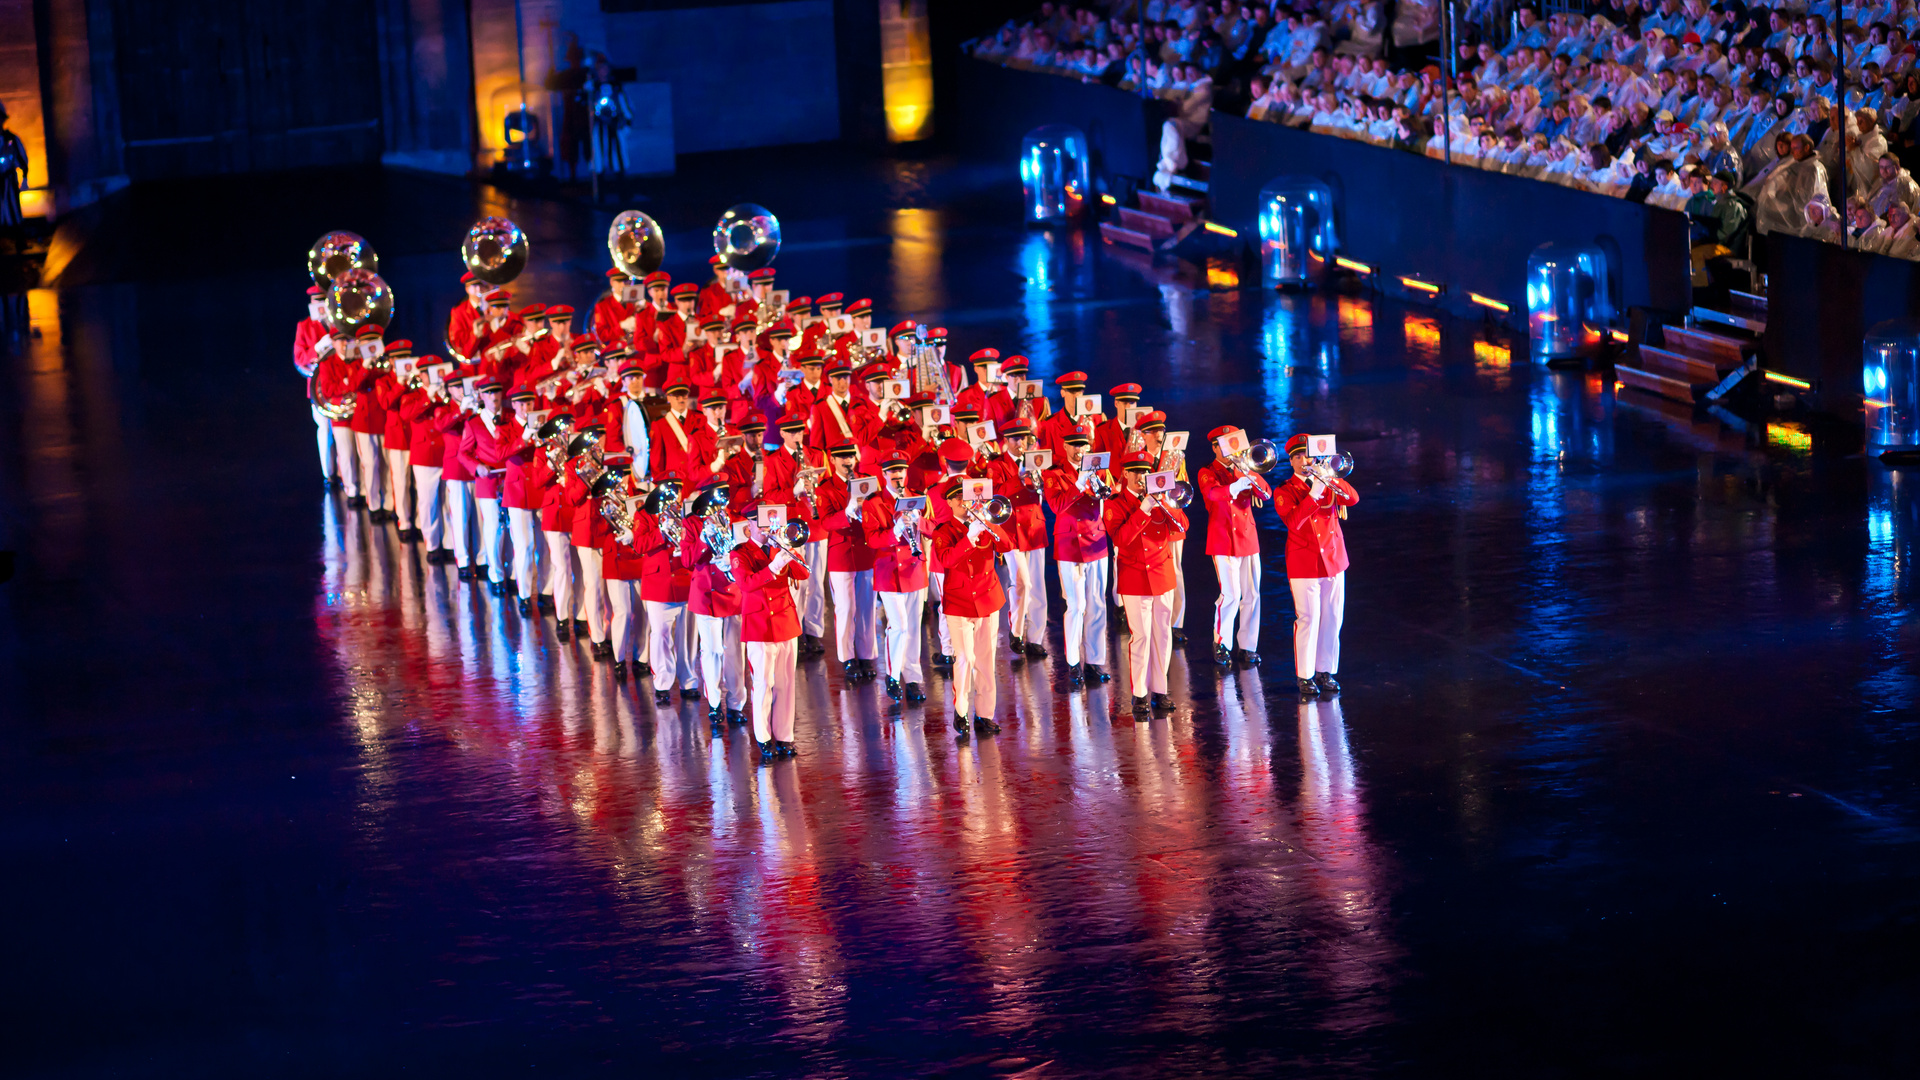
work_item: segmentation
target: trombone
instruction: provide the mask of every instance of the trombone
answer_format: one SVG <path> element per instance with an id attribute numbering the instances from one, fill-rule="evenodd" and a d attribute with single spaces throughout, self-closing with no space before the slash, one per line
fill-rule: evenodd
<path id="1" fill-rule="evenodd" d="M 791 558 L 804 563 L 804 548 L 810 538 L 810 528 L 805 520 L 793 519 L 774 529 L 762 531 L 768 541 L 764 548 L 770 553 L 777 547 L 785 551 Z"/>
<path id="2" fill-rule="evenodd" d="M 1011 502 L 1005 496 L 995 495 L 988 499 L 969 503 L 963 511 L 962 520 L 985 526 L 997 526 L 1003 524 L 1011 518 L 1013 510 Z"/>
<path id="3" fill-rule="evenodd" d="M 1247 448 L 1224 459 L 1230 467 L 1244 475 L 1263 474 L 1269 472 L 1278 465 L 1281 460 L 1279 449 L 1271 439 L 1260 439 L 1249 444 Z"/>

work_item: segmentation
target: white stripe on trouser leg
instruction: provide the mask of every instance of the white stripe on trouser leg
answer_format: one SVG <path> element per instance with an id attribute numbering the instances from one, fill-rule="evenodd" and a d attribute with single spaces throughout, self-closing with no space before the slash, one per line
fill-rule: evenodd
<path id="1" fill-rule="evenodd" d="M 637 635 L 637 582 L 609 579 L 604 584 L 610 615 L 609 633 L 612 643 L 614 661 L 629 660 Z M 603 640 L 597 631 L 592 634 L 595 641 Z"/>
<path id="2" fill-rule="evenodd" d="M 443 500 L 442 467 L 414 465 L 410 468 L 413 472 L 416 502 L 413 526 L 421 531 L 425 548 L 428 552 L 441 548 L 443 541 Z"/>
<path id="3" fill-rule="evenodd" d="M 359 464 L 360 494 L 366 498 L 368 510 L 388 509 L 392 506 L 382 475 L 385 470 L 384 451 L 384 439 L 382 435 L 354 432 L 355 453 Z"/>
<path id="4" fill-rule="evenodd" d="M 1220 591 L 1216 607 L 1213 638 L 1216 643 L 1251 651 L 1257 650 L 1260 625 L 1261 599 L 1261 576 L 1260 555 L 1244 556 L 1212 556 Z M 1237 621 L 1237 644 L 1235 635 Z"/>
<path id="5" fill-rule="evenodd" d="M 932 601 L 939 605 L 939 613 L 935 619 L 939 654 L 947 656 L 952 656 L 952 646 L 951 631 L 946 620 L 943 600 L 945 580 L 946 576 L 944 572 L 929 572 L 929 595 Z"/>
<path id="6" fill-rule="evenodd" d="M 534 596 L 535 518 L 533 511 L 519 508 L 509 508 L 509 529 L 513 545 L 512 572 L 518 595 L 525 600 Z"/>
<path id="7" fill-rule="evenodd" d="M 402 529 L 412 528 L 415 508 L 411 490 L 410 450 L 384 449 L 387 470 L 388 498 L 388 508 L 395 510 L 398 515 L 398 527 Z"/>
<path id="8" fill-rule="evenodd" d="M 1173 608 L 1170 626 L 1174 629 L 1183 629 L 1186 610 L 1186 591 L 1183 562 L 1184 556 L 1184 540 L 1174 540 L 1171 544 L 1171 554 L 1175 576 L 1175 587 L 1173 593 Z"/>
<path id="9" fill-rule="evenodd" d="M 888 675 L 904 683 L 923 682 L 921 654 L 924 640 L 923 623 L 926 589 L 908 592 L 881 592 L 879 596 L 886 613 L 886 670 Z"/>
<path id="10" fill-rule="evenodd" d="M 1058 565 L 1066 611 L 1064 633 L 1065 659 L 1070 666 L 1085 663 L 1106 664 L 1106 631 L 1107 561 L 1078 562 L 1061 560 Z"/>
<path id="11" fill-rule="evenodd" d="M 330 480 L 336 476 L 336 453 L 332 422 L 324 416 L 317 405 L 310 405 L 311 410 L 316 427 L 316 439 L 322 473 L 323 477 Z"/>
<path id="12" fill-rule="evenodd" d="M 575 619 L 586 619 L 591 641 L 605 641 L 610 600 L 610 592 L 603 578 L 602 554 L 596 547 L 575 546 L 575 554 L 580 564 L 580 591 L 576 600 Z"/>
<path id="13" fill-rule="evenodd" d="M 335 475 L 341 479 L 345 493 L 349 498 L 360 494 L 360 476 L 355 435 L 348 427 L 337 426 L 333 428 L 332 437 L 335 456 Z"/>
<path id="14" fill-rule="evenodd" d="M 746 642 L 744 647 L 750 678 L 753 730 L 756 741 L 793 741 L 794 725 L 796 641 L 790 639 L 782 642 Z"/>
<path id="15" fill-rule="evenodd" d="M 1128 644 L 1130 689 L 1133 697 L 1145 697 L 1152 693 L 1167 694 L 1167 673 L 1171 650 L 1172 591 L 1150 596 L 1126 595 L 1121 596 L 1131 633 Z"/>
<path id="16" fill-rule="evenodd" d="M 470 519 L 474 508 L 473 491 L 473 481 L 446 481 L 446 520 L 452 548 L 457 566 L 464 569 L 472 564 L 472 544 Z"/>
<path id="17" fill-rule="evenodd" d="M 985 616 L 974 618 L 949 615 L 955 651 L 954 677 L 951 681 L 955 713 L 962 716 L 993 718 L 996 706 L 997 674 L 994 668 L 995 649 L 1001 613 L 995 611 Z"/>
<path id="18" fill-rule="evenodd" d="M 746 703 L 746 687 L 741 662 L 741 616 L 720 617 L 694 614 L 703 691 L 708 706 L 721 705 L 731 709 L 742 709 Z"/>
<path id="19" fill-rule="evenodd" d="M 690 689 L 697 685 L 697 677 L 689 648 L 689 628 L 686 603 L 644 601 L 647 624 L 647 639 L 648 657 L 653 669 L 653 683 L 657 690 L 677 688 Z"/>
<path id="20" fill-rule="evenodd" d="M 575 578 L 569 533 L 558 531 L 543 531 L 546 552 L 551 570 L 552 593 L 555 599 L 555 612 L 558 619 L 570 619 L 575 608 L 574 582 Z"/>
<path id="21" fill-rule="evenodd" d="M 1009 552 L 1006 559 L 1016 567 L 1013 621 L 1009 628 L 1010 637 L 1037 644 L 1044 644 L 1046 627 L 1045 550 Z"/>
<path id="22" fill-rule="evenodd" d="M 850 659 L 872 660 L 877 658 L 874 611 L 873 571 L 868 570 L 853 572 L 829 572 L 828 576 L 835 616 L 836 657 L 843 662 Z"/>
<path id="23" fill-rule="evenodd" d="M 1297 678 L 1310 678 L 1318 673 L 1337 674 L 1339 666 L 1340 633 L 1344 614 L 1344 571 L 1327 578 L 1292 578 L 1289 582 L 1296 612 L 1294 644 Z"/>
<path id="24" fill-rule="evenodd" d="M 826 602 L 827 574 L 827 540 L 821 539 L 804 544 L 802 552 L 810 576 L 794 583 L 796 604 L 799 609 L 802 634 L 815 637 L 823 637 Z"/>
<path id="25" fill-rule="evenodd" d="M 498 499 L 476 498 L 476 511 L 479 519 L 480 539 L 480 562 L 488 568 L 490 580 L 501 583 L 506 578 L 504 558 L 505 532 L 500 523 L 500 505 Z"/>

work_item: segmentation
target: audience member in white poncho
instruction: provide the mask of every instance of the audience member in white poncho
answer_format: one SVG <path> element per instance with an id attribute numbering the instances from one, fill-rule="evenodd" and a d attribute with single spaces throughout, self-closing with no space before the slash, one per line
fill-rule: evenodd
<path id="1" fill-rule="evenodd" d="M 1879 227 L 1878 234 L 1871 238 L 1872 249 L 1882 254 L 1905 259 L 1920 259 L 1920 236 L 1916 236 L 1917 228 L 1915 219 L 1907 205 L 1897 202 L 1892 204 Z"/>
<path id="2" fill-rule="evenodd" d="M 1806 208 L 1817 201 L 1826 202 L 1829 188 L 1826 167 L 1813 152 L 1812 143 L 1805 134 L 1796 134 L 1791 137 L 1790 161 L 1769 176 L 1756 196 L 1756 228 L 1763 234 L 1777 230 L 1798 234 L 1808 223 Z"/>
<path id="3" fill-rule="evenodd" d="M 1882 154 L 1875 164 L 1874 182 L 1867 195 L 1869 204 L 1877 215 L 1884 217 L 1894 205 L 1904 206 L 1910 210 L 1920 203 L 1920 186 L 1915 183 L 1909 171 L 1901 167 L 1899 160 L 1891 154 Z"/>

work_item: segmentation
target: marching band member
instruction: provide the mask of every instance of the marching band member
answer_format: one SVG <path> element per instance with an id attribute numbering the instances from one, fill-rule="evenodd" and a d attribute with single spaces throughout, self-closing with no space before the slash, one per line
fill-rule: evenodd
<path id="1" fill-rule="evenodd" d="M 391 510 L 398 525 L 398 537 L 403 543 L 416 540 L 413 526 L 416 510 L 411 492 L 410 443 L 410 425 L 402 411 L 413 366 L 411 342 L 403 339 L 389 343 L 384 350 L 392 368 L 375 380 L 375 395 L 385 415 L 382 449 L 386 470 L 386 488 L 390 493 Z"/>
<path id="2" fill-rule="evenodd" d="M 445 340 L 456 361 L 469 364 L 478 351 L 478 343 L 487 326 L 486 298 L 492 287 L 469 272 L 462 275 L 461 284 L 467 298 L 451 308 L 445 333 Z"/>
<path id="3" fill-rule="evenodd" d="M 723 256 L 717 253 L 709 258 L 712 276 L 707 283 L 698 288 L 698 309 L 702 317 L 709 317 L 732 305 L 738 289 L 731 279 L 739 273 L 728 267 Z"/>
<path id="4" fill-rule="evenodd" d="M 655 478 L 671 475 L 684 478 L 690 477 L 712 459 L 713 449 L 706 441 L 711 435 L 702 420 L 689 415 L 694 389 L 682 374 L 668 376 L 666 391 L 668 411 L 654 422 L 650 433 L 652 458 L 648 475 Z"/>
<path id="5" fill-rule="evenodd" d="M 341 485 L 336 472 L 333 423 L 321 410 L 315 397 L 313 381 L 323 353 L 332 350 L 332 341 L 327 321 L 325 292 L 316 285 L 307 289 L 308 315 L 297 325 L 293 349 L 293 359 L 296 369 L 306 381 L 311 413 L 316 427 L 316 437 L 324 484 L 327 490 L 337 490 Z"/>
<path id="6" fill-rule="evenodd" d="M 1171 708 L 1167 680 L 1172 645 L 1171 626 L 1174 581 L 1172 567 L 1173 540 L 1188 530 L 1186 515 L 1160 495 L 1146 495 L 1146 482 L 1155 462 L 1152 454 L 1140 450 L 1124 457 L 1124 487 L 1104 508 L 1105 523 L 1114 543 L 1120 593 L 1131 631 L 1128 647 L 1132 710 L 1137 716 Z"/>
<path id="7" fill-rule="evenodd" d="M 656 549 L 667 545 L 658 525 L 657 508 L 664 494 L 658 487 L 646 495 L 646 505 L 632 514 L 630 530 L 624 537 L 609 526 L 603 534 L 598 564 L 609 611 L 607 642 L 594 641 L 593 654 L 596 659 L 610 659 L 614 681 L 624 683 L 631 669 L 636 678 L 644 677 L 645 657 L 648 646 L 638 622 L 635 589 L 645 590 L 647 579 L 657 572 Z M 594 485 L 591 515 L 604 521 L 603 505 L 636 494 L 630 454 L 612 453 L 605 456 L 606 472 Z"/>
<path id="8" fill-rule="evenodd" d="M 803 655 L 817 655 L 824 652 L 825 587 L 827 575 L 828 543 L 825 534 L 816 524 L 818 499 L 814 487 L 825 472 L 824 456 L 804 446 L 808 417 L 798 410 L 789 412 L 779 420 L 782 448 L 766 455 L 758 497 L 759 501 L 787 504 L 789 520 L 808 521 L 811 536 L 801 552 L 808 573 L 792 579 L 796 589 L 795 600 L 801 623 L 797 649 Z"/>
<path id="9" fill-rule="evenodd" d="M 1044 508 L 1043 473 L 1028 470 L 1024 456 L 1036 448 L 1028 421 L 1018 418 L 1003 432 L 1008 453 L 998 460 L 1002 467 L 994 476 L 996 490 L 1006 495 L 1013 505 L 1013 515 L 1005 527 L 1015 545 L 1004 561 L 1012 569 L 1007 612 L 1007 627 L 1013 655 L 1039 659 L 1048 655 L 1044 642 L 1047 627 L 1045 570 L 1048 535 Z"/>
<path id="10" fill-rule="evenodd" d="M 535 551 L 536 513 L 538 508 L 530 478 L 536 448 L 530 437 L 532 424 L 531 410 L 538 396 L 531 389 L 523 388 L 512 393 L 509 398 L 511 416 L 496 435 L 495 453 L 505 472 L 501 498 L 507 510 L 509 532 L 512 546 L 512 577 L 521 616 L 532 617 L 535 613 Z"/>
<path id="11" fill-rule="evenodd" d="M 353 387 L 361 371 L 352 333 L 344 328 L 335 328 L 327 339 L 328 347 L 318 350 L 319 357 L 311 384 L 315 395 L 333 402 L 340 402 L 353 397 Z M 360 490 L 360 474 L 351 419 L 343 416 L 329 421 L 331 443 L 335 456 L 334 475 L 344 488 L 347 506 L 351 508 L 365 507 L 365 500 Z"/>
<path id="12" fill-rule="evenodd" d="M 423 385 L 407 395 L 405 418 L 409 426 L 410 463 L 414 486 L 416 511 L 413 524 L 416 535 L 425 545 L 427 563 L 437 565 L 453 561 L 453 555 L 444 545 L 444 511 L 443 488 L 445 441 L 440 426 L 442 417 L 455 409 L 447 397 L 445 377 L 453 366 L 451 361 L 430 358 L 421 366 Z"/>
<path id="13" fill-rule="evenodd" d="M 677 318 L 676 307 L 670 295 L 672 284 L 670 276 L 663 271 L 653 271 L 642 280 L 648 303 L 636 318 L 636 325 L 627 343 L 643 373 L 645 393 L 652 394 L 659 392 L 666 374 L 666 363 L 661 342 L 663 328 L 668 322 Z"/>
<path id="14" fill-rule="evenodd" d="M 854 372 L 852 365 L 842 358 L 828 365 L 826 372 L 829 391 L 828 396 L 816 405 L 810 423 L 809 446 L 821 450 L 843 442 L 858 446 L 871 445 L 879 426 L 877 413 L 870 402 L 855 397 L 851 390 Z"/>
<path id="15" fill-rule="evenodd" d="M 1189 481 L 1183 452 L 1165 449 L 1165 440 L 1167 417 L 1163 411 L 1155 410 L 1139 418 L 1137 428 L 1142 433 L 1143 449 L 1155 457 L 1154 471 L 1172 471 L 1178 481 Z M 1186 609 L 1186 591 L 1183 565 L 1185 537 L 1184 532 L 1172 541 L 1172 558 L 1175 583 L 1171 629 L 1173 645 L 1185 645 L 1184 617 Z"/>
<path id="16" fill-rule="evenodd" d="M 1070 432 L 1079 429 L 1091 434 L 1092 429 L 1081 424 L 1077 415 L 1080 399 L 1084 392 L 1087 380 L 1086 372 L 1070 371 L 1055 378 L 1055 384 L 1062 392 L 1063 406 L 1059 411 L 1048 415 L 1041 423 L 1037 433 L 1042 448 L 1052 450 L 1056 465 L 1066 460 L 1065 436 Z"/>
<path id="17" fill-rule="evenodd" d="M 671 689 L 679 687 L 682 701 L 692 701 L 698 690 L 687 609 L 691 578 L 683 549 L 684 531 L 698 528 L 698 519 L 686 514 L 683 501 L 669 498 L 669 490 L 663 486 L 649 494 L 644 513 L 637 514 L 632 549 L 645 556 L 644 574 L 639 578 L 640 597 L 647 621 L 645 652 L 640 658 L 651 662 L 656 706 L 669 705 Z M 625 659 L 616 639 L 616 659 Z"/>
<path id="18" fill-rule="evenodd" d="M 1301 697 L 1338 694 L 1339 639 L 1344 613 L 1344 576 L 1349 563 L 1340 522 L 1341 508 L 1358 504 L 1358 493 L 1349 483 L 1316 466 L 1308 451 L 1308 436 L 1296 433 L 1284 446 L 1294 473 L 1274 494 L 1275 509 L 1288 529 L 1287 570 L 1296 613 L 1294 647 L 1297 683 Z"/>
<path id="19" fill-rule="evenodd" d="M 741 634 L 751 686 L 753 734 L 762 761 L 794 756 L 794 708 L 796 692 L 796 638 L 799 633 L 799 618 L 793 602 L 794 590 L 790 583 L 807 577 L 807 567 L 786 548 L 770 540 L 756 524 L 748 525 L 750 543 L 737 546 L 732 553 L 732 576 L 742 596 Z"/>
<path id="20" fill-rule="evenodd" d="M 886 691 L 892 698 L 923 702 L 921 659 L 924 615 L 928 578 L 924 544 L 925 511 L 898 512 L 896 501 L 918 497 L 907 485 L 908 463 L 903 456 L 892 455 L 880 463 L 886 488 L 863 507 L 867 542 L 874 551 L 874 585 L 885 615 Z"/>
<path id="21" fill-rule="evenodd" d="M 534 498 L 550 596 L 543 592 L 539 600 L 542 610 L 556 613 L 556 640 L 569 640 L 571 623 L 579 604 L 575 589 L 576 573 L 570 537 L 573 509 L 564 492 L 564 443 L 569 436 L 556 434 L 536 445 L 531 476 L 534 488 L 539 494 Z M 573 420 L 570 413 L 558 411 L 547 423 L 555 423 L 562 419 Z"/>
<path id="22" fill-rule="evenodd" d="M 475 511 L 475 475 L 472 462 L 461 455 L 464 434 L 477 406 L 477 377 L 454 385 L 447 408 L 436 414 L 435 426 L 442 442 L 442 480 L 446 487 L 446 520 L 458 580 L 469 581 L 474 577 L 471 524 Z"/>
<path id="23" fill-rule="evenodd" d="M 1000 610 L 1005 600 L 996 568 L 996 557 L 1013 549 L 1012 540 L 999 528 L 969 515 L 964 499 L 964 478 L 955 477 L 944 480 L 939 492 L 948 506 L 949 519 L 939 526 L 939 558 L 946 575 L 943 614 L 950 627 L 955 655 L 952 685 L 955 729 L 965 737 L 971 716 L 972 729 L 982 735 L 999 733 L 1001 728 L 994 718 L 998 694 L 995 658 Z"/>
<path id="24" fill-rule="evenodd" d="M 360 491 L 369 510 L 369 522 L 383 522 L 394 519 L 391 495 L 382 480 L 387 468 L 384 454 L 385 412 L 380 408 L 375 390 L 379 372 L 372 367 L 384 354 L 383 337 L 384 327 L 370 323 L 361 325 L 355 332 L 355 347 L 359 361 L 353 383 L 355 406 L 350 422 L 359 469 Z"/>
<path id="25" fill-rule="evenodd" d="M 630 340 L 637 324 L 638 313 L 630 302 L 631 279 L 621 270 L 616 268 L 605 271 L 609 291 L 597 300 L 591 313 L 590 322 L 594 336 L 605 343 L 625 342 Z"/>
<path id="26" fill-rule="evenodd" d="M 878 673 L 873 664 L 878 652 L 875 638 L 874 557 L 863 520 L 865 496 L 855 496 L 851 490 L 858 463 L 858 448 L 849 440 L 829 448 L 830 475 L 819 482 L 816 492 L 818 527 L 828 535 L 828 575 L 836 626 L 836 655 L 842 660 L 844 673 L 850 679 L 866 679 Z"/>
<path id="27" fill-rule="evenodd" d="M 481 556 L 479 562 L 487 568 L 486 585 L 494 595 L 504 595 L 504 557 L 500 500 L 505 467 L 494 452 L 497 439 L 505 436 L 504 425 L 508 422 L 500 413 L 502 387 L 498 380 L 484 376 L 475 388 L 481 405 L 466 420 L 459 452 L 460 463 L 475 477 L 474 494 L 479 523 Z"/>
<path id="28" fill-rule="evenodd" d="M 1056 464 L 1043 477 L 1045 497 L 1055 516 L 1055 557 L 1066 607 L 1064 645 L 1070 685 L 1079 686 L 1083 679 L 1097 685 L 1111 678 L 1101 669 L 1106 660 L 1107 640 L 1106 628 L 1109 539 L 1105 526 L 1097 484 L 1109 483 L 1104 474 L 1080 469 L 1091 440 L 1088 433 L 1075 427 L 1063 436 L 1064 456 L 1056 455 Z"/>
<path id="29" fill-rule="evenodd" d="M 938 650 L 933 657 L 935 667 L 950 667 L 955 661 L 951 630 L 945 617 L 945 569 L 938 556 L 941 534 L 940 527 L 950 520 L 948 503 L 945 498 L 930 499 L 929 516 L 932 527 L 928 535 L 930 563 L 929 586 L 931 599 L 942 607 L 936 623 Z M 974 452 L 970 444 L 958 438 L 949 437 L 940 443 L 938 452 L 943 474 L 927 486 L 928 491 L 938 491 L 946 479 L 965 476 L 973 460 Z"/>
<path id="30" fill-rule="evenodd" d="M 604 550 L 612 541 L 612 528 L 602 511 L 592 485 L 598 471 L 605 468 L 599 445 L 605 434 L 600 425 L 588 424 L 578 429 L 569 441 L 563 482 L 564 496 L 573 507 L 570 537 L 580 572 L 578 597 L 570 634 L 574 641 L 587 640 L 590 644 L 590 656 L 596 660 L 611 660 L 613 655 L 607 631 L 611 605 L 610 590 L 604 585 Z M 638 677 L 649 675 L 643 660 Z"/>
<path id="31" fill-rule="evenodd" d="M 971 408 L 978 414 L 978 418 L 993 422 L 997 429 L 1011 422 L 1016 414 L 1015 404 L 1003 385 L 998 381 L 996 374 L 1000 359 L 999 350 L 984 348 L 973 353 L 970 358 L 976 377 L 975 383 L 959 391 L 955 399 L 955 409 Z"/>
<path id="32" fill-rule="evenodd" d="M 1217 456 L 1197 474 L 1197 487 L 1208 508 L 1207 554 L 1213 559 L 1219 588 L 1213 631 L 1215 662 L 1224 667 L 1236 660 L 1255 666 L 1262 661 L 1257 652 L 1261 605 L 1261 568 L 1259 542 L 1253 515 L 1253 501 L 1272 498 L 1271 488 L 1259 474 L 1237 468 L 1223 445 L 1226 438 L 1245 435 L 1237 426 L 1225 425 L 1214 428 L 1207 436 Z"/>
<path id="33" fill-rule="evenodd" d="M 742 528 L 731 508 L 716 507 L 713 493 L 721 490 L 717 482 L 696 497 L 683 539 L 682 561 L 690 568 L 688 609 L 692 616 L 700 680 L 714 733 L 719 734 L 722 721 L 742 722 L 747 702 L 745 674 L 742 662 L 741 591 L 732 578 L 731 554 L 716 553 L 708 544 L 704 528 L 693 525 L 712 515 L 725 517 L 730 532 Z"/>

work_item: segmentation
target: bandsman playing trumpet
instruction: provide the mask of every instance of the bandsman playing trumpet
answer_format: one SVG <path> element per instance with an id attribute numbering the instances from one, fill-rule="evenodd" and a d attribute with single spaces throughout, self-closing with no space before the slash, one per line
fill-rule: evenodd
<path id="1" fill-rule="evenodd" d="M 1340 522 L 1342 509 L 1358 503 L 1357 491 L 1324 462 L 1311 456 L 1307 434 L 1295 434 L 1285 445 L 1293 475 L 1275 493 L 1275 508 L 1288 530 L 1287 569 L 1295 610 L 1294 654 L 1299 692 L 1303 698 L 1338 694 L 1339 640 L 1344 614 L 1344 575 L 1349 563 Z"/>
<path id="2" fill-rule="evenodd" d="M 1111 679 L 1102 668 L 1106 662 L 1109 541 L 1101 503 L 1112 491 L 1105 473 L 1080 468 L 1092 439 L 1086 431 L 1074 427 L 1063 435 L 1064 452 L 1043 478 L 1045 497 L 1055 516 L 1055 555 L 1065 605 L 1064 648 L 1070 686 L 1080 686 L 1083 680 L 1096 685 Z"/>
<path id="3" fill-rule="evenodd" d="M 857 474 L 858 449 L 850 440 L 833 445 L 828 453 L 833 473 L 821 481 L 816 489 L 818 527 L 828 535 L 827 561 L 829 584 L 836 624 L 836 651 L 848 679 L 864 679 L 876 675 L 875 599 L 873 594 L 874 558 L 864 521 L 867 496 L 855 492 L 867 478 Z"/>
<path id="4" fill-rule="evenodd" d="M 944 602 L 946 574 L 938 553 L 942 526 L 951 520 L 948 502 L 945 498 L 930 499 L 929 568 L 930 599 L 941 606 L 941 614 L 936 620 L 937 650 L 933 657 L 935 667 L 950 667 L 954 662 L 952 635 L 945 616 Z M 927 490 L 937 492 L 947 478 L 969 476 L 974 456 L 973 448 L 965 441 L 956 437 L 949 437 L 940 443 L 938 450 L 942 474 L 929 485 Z"/>
<path id="5" fill-rule="evenodd" d="M 1173 482 L 1170 473 L 1153 474 L 1154 455 L 1143 450 L 1124 457 L 1124 488 L 1105 504 L 1105 523 L 1114 543 L 1119 592 L 1129 625 L 1129 677 L 1134 715 L 1148 715 L 1171 708 L 1167 678 L 1172 646 L 1171 627 L 1174 586 L 1173 562 L 1174 542 L 1185 535 L 1189 521 L 1171 491 L 1148 493 L 1150 475 L 1159 477 L 1156 486 Z"/>
<path id="6" fill-rule="evenodd" d="M 939 561 L 946 574 L 942 613 L 949 626 L 955 656 L 952 686 L 955 729 L 964 737 L 971 726 L 977 734 L 993 734 L 1002 730 L 995 719 L 997 700 L 996 650 L 1000 614 L 1005 598 L 996 569 L 997 557 L 1013 549 L 1013 541 L 994 520 L 993 499 L 965 500 L 967 478 L 955 476 L 944 481 L 940 491 L 951 518 L 937 528 Z M 1011 513 L 1003 499 L 997 505 Z M 977 481 L 991 490 L 991 481 Z"/>
<path id="7" fill-rule="evenodd" d="M 1216 458 L 1200 471 L 1196 483 L 1208 510 L 1207 552 L 1215 566 L 1219 589 L 1213 628 L 1215 663 L 1226 667 L 1236 660 L 1255 666 L 1262 661 L 1257 651 L 1260 628 L 1261 596 L 1261 565 L 1259 541 L 1253 515 L 1254 501 L 1270 499 L 1273 491 L 1260 473 L 1271 464 L 1256 459 L 1244 431 L 1233 425 L 1222 425 L 1208 433 Z"/>
<path id="8" fill-rule="evenodd" d="M 753 734 L 762 761 L 794 755 L 794 710 L 796 691 L 796 641 L 800 632 L 799 616 L 793 601 L 793 582 L 806 579 L 808 567 L 789 549 L 752 523 L 747 527 L 751 543 L 739 545 L 732 552 L 732 576 L 739 589 L 742 603 L 741 632 L 749 679 Z"/>
<path id="9" fill-rule="evenodd" d="M 901 510 L 900 505 L 926 501 L 907 486 L 909 467 L 905 457 L 896 453 L 881 462 L 885 487 L 880 495 L 866 502 L 862 519 L 874 559 L 874 588 L 884 611 L 885 633 L 886 692 L 893 698 L 917 702 L 925 700 L 921 662 L 923 618 L 928 587 L 925 531 L 928 527 L 924 508 Z"/>
<path id="10" fill-rule="evenodd" d="M 766 456 L 755 498 L 761 503 L 776 503 L 788 506 L 788 519 L 808 523 L 811 538 L 802 548 L 807 574 L 792 579 L 796 589 L 795 603 L 802 624 L 797 646 L 799 653 L 810 656 L 824 652 L 823 636 L 826 605 L 827 543 L 825 532 L 817 527 L 817 484 L 825 473 L 825 457 L 805 445 L 808 417 L 796 408 L 781 418 L 779 428 L 782 446 Z"/>
<path id="11" fill-rule="evenodd" d="M 1031 428 L 1026 420 L 1017 418 L 1000 432 L 1003 451 L 986 460 L 984 473 L 994 480 L 994 489 L 1009 498 L 1013 513 L 1005 528 L 1015 545 L 1001 563 L 1001 579 L 1008 600 L 1004 620 L 1013 659 L 1047 657 L 1044 641 L 1046 626 L 1045 554 L 1048 540 L 1044 508 L 1043 471 L 1030 468 L 1026 455 L 1035 452 Z"/>
<path id="12" fill-rule="evenodd" d="M 1136 430 L 1140 431 L 1143 450 L 1154 457 L 1153 472 L 1170 471 L 1176 480 L 1184 483 L 1189 481 L 1184 452 L 1168 449 L 1166 434 L 1167 414 L 1155 409 L 1137 418 Z M 1171 625 L 1173 645 L 1180 646 L 1186 643 L 1184 624 L 1187 593 L 1184 572 L 1185 532 L 1173 541 L 1172 556 L 1175 584 Z"/>

